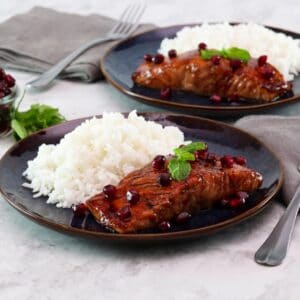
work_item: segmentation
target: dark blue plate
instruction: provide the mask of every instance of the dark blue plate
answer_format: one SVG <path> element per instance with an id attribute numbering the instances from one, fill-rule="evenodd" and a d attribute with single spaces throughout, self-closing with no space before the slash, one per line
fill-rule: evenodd
<path id="1" fill-rule="evenodd" d="M 133 234 L 121 234 L 111 233 L 102 228 L 90 214 L 84 217 L 75 217 L 71 209 L 56 208 L 54 205 L 46 204 L 46 199 L 42 197 L 34 199 L 30 190 L 22 187 L 24 180 L 22 174 L 27 166 L 27 161 L 35 157 L 39 146 L 43 143 L 50 144 L 56 144 L 66 134 L 82 123 L 86 119 L 78 119 L 64 123 L 36 133 L 17 143 L 4 155 L 0 162 L 0 191 L 10 205 L 29 218 L 41 224 L 63 232 L 102 239 L 133 241 L 146 241 L 176 239 L 192 237 L 211 232 L 239 222 L 257 213 L 266 206 L 275 194 L 279 191 L 283 179 L 282 171 L 278 160 L 268 148 L 255 138 L 245 132 L 226 124 L 196 117 L 155 113 L 143 113 L 146 119 L 155 121 L 161 124 L 176 126 L 184 132 L 186 140 L 202 140 L 208 143 L 210 151 L 219 154 L 243 155 L 247 158 L 249 166 L 260 172 L 264 178 L 263 185 L 247 199 L 246 205 L 238 209 L 220 208 L 216 207 L 211 209 L 202 211 L 191 219 L 189 223 L 180 226 L 173 224 L 171 232 L 165 233 L 160 233 L 155 230 Z"/>
<path id="2" fill-rule="evenodd" d="M 101 62 L 101 69 L 108 82 L 124 93 L 134 97 L 138 100 L 148 104 L 161 106 L 172 109 L 198 114 L 202 113 L 207 115 L 216 116 L 228 116 L 248 114 L 253 113 L 293 102 L 300 100 L 300 76 L 296 77 L 293 82 L 293 91 L 294 95 L 290 97 L 263 104 L 235 103 L 224 103 L 216 105 L 211 102 L 208 97 L 198 95 L 191 93 L 179 91 L 172 91 L 172 100 L 164 100 L 160 99 L 160 92 L 159 90 L 135 86 L 131 80 L 131 76 L 143 59 L 144 54 L 149 53 L 156 53 L 160 46 L 161 40 L 167 37 L 172 39 L 180 29 L 185 26 L 193 26 L 197 24 L 180 25 L 163 28 L 159 28 L 142 33 L 122 41 L 109 50 Z M 294 38 L 300 39 L 300 34 L 277 28 L 266 26 L 274 31 L 284 33 Z"/>

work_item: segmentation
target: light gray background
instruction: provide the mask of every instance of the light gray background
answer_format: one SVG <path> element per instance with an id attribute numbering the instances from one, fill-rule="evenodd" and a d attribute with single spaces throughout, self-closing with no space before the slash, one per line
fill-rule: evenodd
<path id="1" fill-rule="evenodd" d="M 276 201 L 260 215 L 235 227 L 197 241 L 161 247 L 148 246 L 135 248 L 108 245 L 67 236 L 39 226 L 26 219 L 0 199 L 0 299 L 165 299 L 234 299 L 238 300 L 251 299 L 278 299 L 291 300 L 300 298 L 300 254 L 300 229 L 298 223 L 288 257 L 282 266 L 271 268 L 259 266 L 253 262 L 253 255 L 276 223 L 285 208 Z M 252 21 L 285 28 L 300 32 L 300 0 L 274 1 L 254 0 L 250 1 L 232 0 L 217 1 L 175 0 L 170 1 L 154 0 L 148 2 L 148 7 L 143 20 L 161 25 L 208 21 Z M 25 110 L 31 103 L 39 102 L 59 107 L 62 113 L 69 119 L 100 113 L 104 111 L 128 111 L 133 109 L 153 111 L 158 109 L 137 102 L 123 95 L 104 82 L 92 84 L 86 84 L 61 81 L 49 90 L 42 93 L 28 94 L 22 106 Z M 56 0 L 32 1 L 11 0 L 1 2 L 0 15 L 0 22 L 17 13 L 25 12 L 35 5 L 43 5 L 63 11 L 75 12 L 83 14 L 96 13 L 117 17 L 128 1 L 96 0 Z M 32 74 L 13 72 L 20 86 L 33 78 Z M 300 105 L 296 104 L 291 107 L 274 112 L 286 115 L 300 113 Z M 14 142 L 10 137 L 0 141 L 0 155 Z"/>

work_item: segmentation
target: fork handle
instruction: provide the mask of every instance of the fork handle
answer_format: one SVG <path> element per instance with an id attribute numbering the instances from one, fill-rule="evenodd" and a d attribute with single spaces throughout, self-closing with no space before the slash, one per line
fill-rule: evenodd
<path id="1" fill-rule="evenodd" d="M 118 39 L 120 37 L 118 36 L 111 36 L 107 37 L 96 39 L 83 45 L 72 52 L 67 56 L 54 65 L 48 70 L 41 75 L 36 79 L 26 84 L 27 87 L 32 88 L 30 87 L 37 88 L 43 88 L 49 85 L 67 66 L 79 56 L 90 48 L 98 44 Z"/>
<path id="2" fill-rule="evenodd" d="M 270 235 L 260 248 L 258 250 L 255 255 L 255 261 L 258 263 L 271 266 L 275 266 L 280 264 L 286 256 L 287 251 L 291 238 L 295 224 L 296 218 L 299 210 L 300 204 L 300 188 L 299 186 L 293 198 L 282 216 Z"/>

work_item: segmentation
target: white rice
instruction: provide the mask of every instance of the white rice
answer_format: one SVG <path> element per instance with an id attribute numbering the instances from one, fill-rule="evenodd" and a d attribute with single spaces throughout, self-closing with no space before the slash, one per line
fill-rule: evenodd
<path id="1" fill-rule="evenodd" d="M 197 49 L 199 42 L 205 42 L 209 48 L 222 49 L 222 48 L 237 47 L 247 49 L 250 53 L 252 57 L 257 57 L 264 55 L 268 55 L 268 61 L 278 69 L 283 75 L 286 80 L 292 80 L 300 71 L 300 48 L 299 50 L 300 41 L 292 38 L 282 33 L 277 33 L 261 25 L 249 23 L 233 26 L 227 23 L 213 24 L 208 24 L 204 23 L 202 26 L 186 27 L 177 32 L 176 38 L 170 39 L 165 38 L 161 43 L 159 52 L 166 55 L 170 49 L 175 49 L 179 54 L 190 50 Z"/>
<path id="2" fill-rule="evenodd" d="M 147 121 L 133 110 L 126 119 L 121 113 L 104 113 L 102 119 L 96 118 L 86 121 L 71 132 L 65 135 L 57 145 L 41 145 L 35 158 L 28 162 L 28 167 L 23 175 L 30 181 L 22 185 L 32 189 L 35 197 L 48 196 L 47 203 L 52 203 L 59 207 L 70 207 L 83 202 L 88 198 L 98 193 L 108 184 L 116 184 L 128 173 L 143 166 L 152 160 L 155 155 L 160 154 L 165 155 L 171 153 L 173 149 L 184 142 L 184 135 L 178 128 L 171 126 L 163 127 L 155 122 Z"/>

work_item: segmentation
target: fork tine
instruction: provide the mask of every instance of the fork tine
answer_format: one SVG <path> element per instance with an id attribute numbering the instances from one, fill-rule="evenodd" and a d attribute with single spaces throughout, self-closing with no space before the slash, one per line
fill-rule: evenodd
<path id="1" fill-rule="evenodd" d="M 117 31 L 118 34 L 123 34 L 127 31 L 124 31 L 128 28 L 127 27 L 131 25 L 130 23 L 132 19 L 132 18 L 136 13 L 136 12 L 139 8 L 139 4 L 135 3 L 134 3 L 130 11 L 126 16 L 126 18 L 123 18 L 122 22 L 120 26 Z"/>
<path id="2" fill-rule="evenodd" d="M 123 11 L 121 15 L 116 23 L 113 27 L 109 32 L 110 34 L 113 33 L 117 32 L 118 28 L 119 28 L 121 24 L 122 25 L 124 18 L 126 18 L 126 17 L 128 13 L 129 12 L 130 12 L 132 5 L 133 4 L 129 4 Z"/>
<path id="3" fill-rule="evenodd" d="M 140 24 L 139 21 L 145 10 L 146 6 L 146 5 L 144 2 L 141 7 L 139 12 L 136 15 L 133 22 L 132 22 L 131 26 L 126 33 L 126 35 L 130 35 L 132 33 L 137 29 Z"/>

